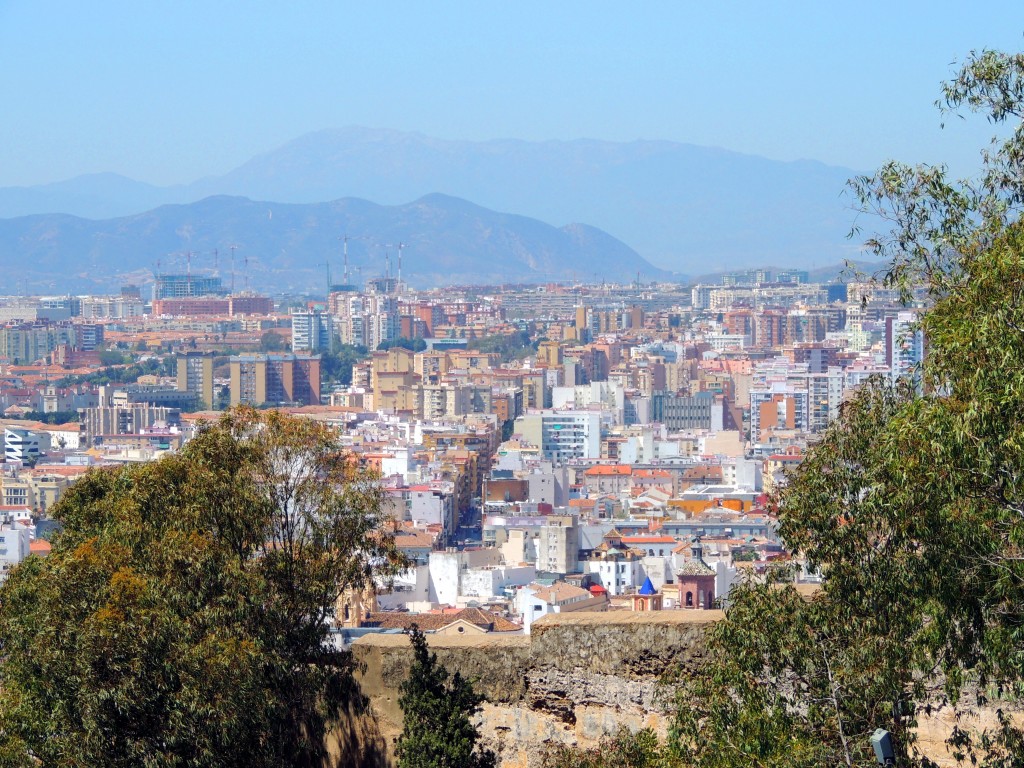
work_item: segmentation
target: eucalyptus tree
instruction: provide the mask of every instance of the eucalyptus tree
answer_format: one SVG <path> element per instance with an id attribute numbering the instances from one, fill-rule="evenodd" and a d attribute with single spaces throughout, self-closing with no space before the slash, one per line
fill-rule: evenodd
<path id="1" fill-rule="evenodd" d="M 982 170 L 974 180 L 952 180 L 944 167 L 889 163 L 873 175 L 850 183 L 864 213 L 881 216 L 891 229 L 868 239 L 868 247 L 889 262 L 881 281 L 907 294 L 924 284 L 931 302 L 919 321 L 928 342 L 921 393 L 875 381 L 854 397 L 775 498 L 784 543 L 824 573 L 819 595 L 802 600 L 790 585 L 750 584 L 735 592 L 727 618 L 709 632 L 709 663 L 682 681 L 673 742 L 685 765 L 873 765 L 867 736 L 878 726 L 892 731 L 902 764 L 929 762 L 916 751 L 915 730 L 922 716 L 946 705 L 959 716 L 987 707 L 994 720 L 979 732 L 955 727 L 948 742 L 953 753 L 992 766 L 1024 765 L 1018 702 L 1024 690 L 1024 228 L 1019 220 L 1024 191 L 1024 56 L 985 51 L 970 56 L 954 79 L 944 86 L 940 107 L 948 113 L 967 108 L 1007 127 L 982 156 Z"/>
<path id="2" fill-rule="evenodd" d="M 238 409 L 207 426 L 179 452 L 152 463 L 91 471 L 67 491 L 52 513 L 64 526 L 47 559 L 31 557 L 12 571 L 0 593 L 0 758 L 7 764 L 54 766 L 246 766 L 323 765 L 325 736 L 337 711 L 354 693 L 350 655 L 332 649 L 327 642 L 331 611 L 339 594 L 395 572 L 403 560 L 382 526 L 380 487 L 339 448 L 337 436 L 326 426 L 272 412 Z"/>

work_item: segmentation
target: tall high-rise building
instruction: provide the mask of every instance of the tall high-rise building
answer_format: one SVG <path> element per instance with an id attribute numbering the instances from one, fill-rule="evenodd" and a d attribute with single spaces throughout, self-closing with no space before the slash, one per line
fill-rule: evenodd
<path id="1" fill-rule="evenodd" d="M 292 351 L 297 352 L 331 352 L 333 347 L 333 322 L 331 316 L 319 310 L 310 309 L 308 310 L 293 310 L 291 314 L 292 328 Z"/>
<path id="2" fill-rule="evenodd" d="M 244 404 L 253 405 L 295 403 L 302 405 L 315 405 L 320 403 L 321 381 L 321 360 L 320 356 L 288 354 L 268 354 L 264 355 L 241 355 L 230 358 L 231 382 L 231 405 Z"/>
<path id="3" fill-rule="evenodd" d="M 55 323 L 41 321 L 30 323 L 12 323 L 0 326 L 0 357 L 11 363 L 22 364 L 30 364 L 45 358 L 61 344 L 66 344 L 74 348 L 76 344 L 76 327 L 69 322 Z"/>
<path id="4" fill-rule="evenodd" d="M 214 403 L 213 364 L 213 355 L 199 352 L 190 352 L 177 356 L 177 391 L 188 392 L 195 396 L 201 408 L 211 409 Z"/>
<path id="5" fill-rule="evenodd" d="M 890 369 L 893 380 L 909 376 L 920 382 L 920 367 L 925 355 L 925 340 L 923 330 L 916 326 L 919 320 L 918 314 L 911 311 L 900 311 L 895 317 L 891 316 L 885 318 L 886 340 L 886 362 Z"/>
<path id="6" fill-rule="evenodd" d="M 769 430 L 787 430 L 808 431 L 810 427 L 810 410 L 809 393 L 806 388 L 798 388 L 782 382 L 773 382 L 766 386 L 750 389 L 750 436 L 752 441 L 760 442 L 763 436 L 762 432 Z"/>
<path id="7" fill-rule="evenodd" d="M 85 351 L 95 351 L 103 348 L 104 334 L 104 325 L 95 323 L 79 323 L 75 325 L 76 337 L 76 346 L 78 350 Z"/>

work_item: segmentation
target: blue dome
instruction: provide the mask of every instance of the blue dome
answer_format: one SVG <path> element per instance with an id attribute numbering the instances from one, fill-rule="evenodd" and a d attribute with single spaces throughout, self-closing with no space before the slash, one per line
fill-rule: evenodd
<path id="1" fill-rule="evenodd" d="M 639 595 L 645 596 L 649 596 L 657 594 L 657 592 L 654 587 L 649 577 L 647 577 L 644 583 L 638 592 Z"/>

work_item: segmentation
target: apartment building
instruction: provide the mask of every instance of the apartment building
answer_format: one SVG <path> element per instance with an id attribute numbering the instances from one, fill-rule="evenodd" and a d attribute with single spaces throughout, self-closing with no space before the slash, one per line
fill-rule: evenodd
<path id="1" fill-rule="evenodd" d="M 244 404 L 254 405 L 295 403 L 303 405 L 319 404 L 321 392 L 321 362 L 319 356 L 289 354 L 267 354 L 263 355 L 243 355 L 230 357 L 230 383 L 231 405 Z"/>
<path id="2" fill-rule="evenodd" d="M 213 365 L 214 355 L 207 353 L 199 353 L 191 352 L 177 356 L 177 391 L 191 393 L 199 403 L 201 408 L 212 409 L 214 402 L 214 384 Z"/>

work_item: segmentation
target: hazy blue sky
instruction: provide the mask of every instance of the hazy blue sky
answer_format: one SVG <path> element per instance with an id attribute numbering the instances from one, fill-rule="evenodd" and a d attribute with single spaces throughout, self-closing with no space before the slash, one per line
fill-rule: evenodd
<path id="1" fill-rule="evenodd" d="M 613 2 L 550 0 L 543 2 L 383 2 L 230 2 L 222 0 L 158 2 L 0 1 L 0 186 L 43 183 L 90 172 L 113 171 L 161 185 L 220 173 L 308 131 L 351 124 L 413 130 L 445 138 L 610 139 L 662 138 L 786 159 L 809 158 L 868 171 L 889 157 L 912 161 L 948 161 L 959 173 L 972 170 L 979 146 L 993 131 L 979 119 L 939 129 L 938 85 L 972 48 L 1024 49 L 1024 3 L 1016 2 L 830 2 Z"/>

